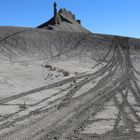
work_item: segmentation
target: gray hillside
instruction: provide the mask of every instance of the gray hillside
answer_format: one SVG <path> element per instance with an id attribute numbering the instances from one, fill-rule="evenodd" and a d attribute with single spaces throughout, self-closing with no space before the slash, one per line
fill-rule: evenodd
<path id="1" fill-rule="evenodd" d="M 113 36 L 97 34 L 89 33 L 80 33 L 76 32 L 74 33 L 70 32 L 58 31 L 51 31 L 47 30 L 30 28 L 10 27 L 0 27 L 0 59 L 7 60 L 12 58 L 15 62 L 16 61 L 20 59 L 24 60 L 25 57 L 29 59 L 30 60 L 34 59 L 53 58 L 60 56 L 64 56 L 69 57 L 73 56 L 77 57 L 77 56 L 81 57 L 81 56 L 93 58 L 100 57 L 101 60 L 103 56 L 102 53 L 104 53 L 108 51 L 109 47 L 108 47 L 111 43 Z M 130 45 L 134 50 L 134 48 L 140 41 L 136 39 L 130 39 Z"/>

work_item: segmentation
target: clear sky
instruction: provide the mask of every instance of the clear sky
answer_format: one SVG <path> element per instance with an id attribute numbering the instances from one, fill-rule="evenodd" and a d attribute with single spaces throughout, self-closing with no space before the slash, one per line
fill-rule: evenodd
<path id="1" fill-rule="evenodd" d="M 99 33 L 110 34 L 121 35 L 135 37 L 140 38 L 140 0 L 55 0 L 58 4 L 58 9 L 62 7 L 67 9 L 71 11 L 75 14 L 78 19 L 81 19 L 82 23 L 83 27 L 84 26 L 93 32 Z M 54 0 L 0 0 L 0 26 L 14 26 L 31 27 L 35 27 L 51 18 L 53 14 L 53 7 Z"/>

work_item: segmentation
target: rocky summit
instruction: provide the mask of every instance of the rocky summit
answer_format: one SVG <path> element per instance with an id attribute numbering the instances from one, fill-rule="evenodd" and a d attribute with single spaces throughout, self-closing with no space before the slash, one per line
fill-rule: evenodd
<path id="1" fill-rule="evenodd" d="M 81 21 L 76 19 L 74 14 L 73 13 L 69 11 L 64 8 L 61 8 L 57 13 L 57 7 L 56 9 L 57 4 L 55 3 L 54 3 L 54 15 L 51 19 L 44 23 L 38 26 L 37 27 L 37 28 L 44 29 L 59 31 L 63 31 L 76 32 L 82 32 L 86 33 L 90 32 L 81 25 Z"/>

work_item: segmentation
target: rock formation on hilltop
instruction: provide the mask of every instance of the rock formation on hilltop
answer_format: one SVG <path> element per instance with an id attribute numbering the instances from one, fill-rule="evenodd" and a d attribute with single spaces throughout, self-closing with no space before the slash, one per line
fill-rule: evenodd
<path id="1" fill-rule="evenodd" d="M 83 32 L 88 33 L 89 31 L 83 27 L 82 28 L 81 21 L 76 19 L 74 14 L 73 13 L 69 11 L 64 8 L 63 9 L 61 8 L 57 13 L 57 5 L 58 4 L 54 3 L 54 16 L 48 21 L 38 26 L 37 28 L 52 30 L 61 31 L 77 32 Z"/>

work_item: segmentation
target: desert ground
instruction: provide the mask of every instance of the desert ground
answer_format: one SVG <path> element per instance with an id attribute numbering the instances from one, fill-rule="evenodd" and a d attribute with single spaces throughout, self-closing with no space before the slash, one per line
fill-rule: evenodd
<path id="1" fill-rule="evenodd" d="M 39 29 L 10 27 L 0 27 L 0 140 L 127 140 L 140 140 L 140 54 L 140 40 L 132 38 L 88 33 L 69 33 L 58 31 L 47 31 Z"/>

